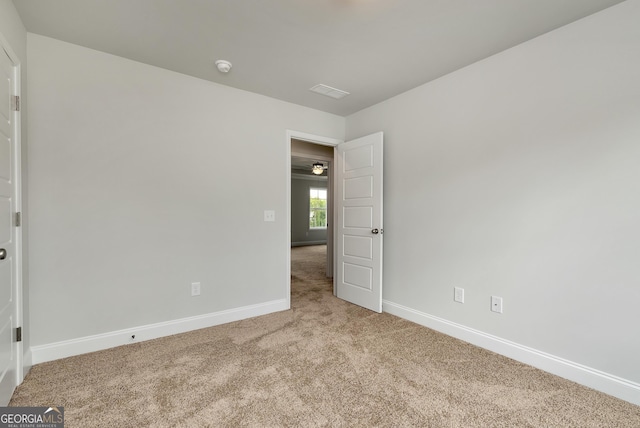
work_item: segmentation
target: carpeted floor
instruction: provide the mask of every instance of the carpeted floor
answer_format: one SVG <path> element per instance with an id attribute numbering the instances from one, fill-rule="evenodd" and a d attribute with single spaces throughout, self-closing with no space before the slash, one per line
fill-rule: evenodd
<path id="1" fill-rule="evenodd" d="M 216 427 L 345 426 L 491 427 L 640 427 L 640 408 L 388 314 L 376 314 L 332 297 L 330 281 L 322 274 L 325 246 L 292 248 L 292 310 L 169 337 L 36 365 L 17 389 L 10 404 L 14 406 L 65 406 L 66 427 Z"/>

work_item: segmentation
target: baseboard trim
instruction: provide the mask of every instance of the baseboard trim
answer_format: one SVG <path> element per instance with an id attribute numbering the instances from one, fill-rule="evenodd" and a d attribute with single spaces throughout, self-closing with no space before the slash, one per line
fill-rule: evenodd
<path id="1" fill-rule="evenodd" d="M 23 382 L 22 381 L 33 365 L 33 360 L 32 351 L 30 347 L 23 355 L 22 362 L 22 378 L 19 383 Z"/>
<path id="2" fill-rule="evenodd" d="M 383 311 L 389 313 L 475 345 L 530 365 L 556 375 L 640 406 L 640 384 L 595 369 L 495 336 L 392 302 L 383 300 Z"/>
<path id="3" fill-rule="evenodd" d="M 321 245 L 325 245 L 327 244 L 327 240 L 321 240 L 317 241 L 306 241 L 292 242 L 291 245 L 292 247 L 307 246 Z"/>
<path id="4" fill-rule="evenodd" d="M 263 303 L 207 314 L 147 325 L 69 340 L 31 347 L 32 364 L 36 364 L 114 347 L 163 337 L 218 325 L 289 309 L 288 308 L 286 299 L 282 299 Z M 131 339 L 134 334 L 136 339 Z"/>

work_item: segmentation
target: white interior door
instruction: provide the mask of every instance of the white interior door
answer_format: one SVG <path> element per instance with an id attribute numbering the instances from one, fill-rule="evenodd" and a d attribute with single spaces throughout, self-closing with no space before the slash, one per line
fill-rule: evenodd
<path id="1" fill-rule="evenodd" d="M 17 275 L 16 238 L 16 227 L 15 220 L 17 187 L 16 186 L 16 132 L 15 125 L 16 117 L 12 104 L 12 97 L 15 92 L 15 67 L 12 61 L 0 45 L 0 405 L 7 404 L 17 384 L 18 363 L 17 358 L 17 347 L 13 333 L 16 326 L 16 281 Z"/>
<path id="2" fill-rule="evenodd" d="M 383 132 L 339 144 L 336 149 L 336 180 L 337 246 L 336 262 L 337 272 L 336 284 L 338 297 L 347 301 L 377 312 L 382 312 L 383 201 Z"/>

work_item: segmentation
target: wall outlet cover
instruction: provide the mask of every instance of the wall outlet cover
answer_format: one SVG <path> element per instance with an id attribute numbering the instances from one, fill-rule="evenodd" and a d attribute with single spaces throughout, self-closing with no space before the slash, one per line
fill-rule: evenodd
<path id="1" fill-rule="evenodd" d="M 200 295 L 201 287 L 201 286 L 200 282 L 193 282 L 195 283 L 191 283 L 191 296 L 196 296 Z"/>
<path id="2" fill-rule="evenodd" d="M 503 311 L 503 300 L 501 297 L 495 296 L 491 296 L 491 311 L 498 313 L 502 313 Z"/>

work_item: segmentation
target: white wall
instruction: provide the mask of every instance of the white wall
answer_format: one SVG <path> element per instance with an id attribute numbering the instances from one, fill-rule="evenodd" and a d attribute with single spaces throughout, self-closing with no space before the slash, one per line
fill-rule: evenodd
<path id="1" fill-rule="evenodd" d="M 640 345 L 634 330 L 640 323 L 639 240 L 640 138 L 640 66 L 639 1 L 628 1 L 346 118 L 348 139 L 385 130 L 385 307 L 483 334 L 610 375 L 630 384 L 640 382 Z M 31 311 L 33 344 L 39 347 L 125 329 L 285 299 L 286 277 L 285 183 L 286 129 L 343 139 L 345 119 L 38 36 L 29 34 L 29 122 L 31 257 Z M 9 25 L 20 41 L 21 24 L 10 1 L 0 0 L 0 31 Z M 490 294 L 505 298 L 505 312 L 501 316 L 488 311 Z M 453 285 L 466 288 L 466 304 L 453 303 Z M 196 299 L 189 296 L 189 282 L 202 281 L 202 295 Z M 276 223 L 263 223 L 263 209 L 276 209 Z M 274 166 L 266 173 L 260 167 L 264 162 Z M 249 168 L 235 168 L 236 158 Z"/>
<path id="2" fill-rule="evenodd" d="M 0 33 L 7 41 L 15 53 L 19 56 L 22 63 L 26 62 L 27 36 L 26 30 L 17 11 L 11 0 L 0 0 Z"/>
<path id="3" fill-rule="evenodd" d="M 22 233 L 23 239 L 22 243 L 23 249 L 22 262 L 23 266 L 22 277 L 23 297 L 22 301 L 23 317 L 23 350 L 25 354 L 24 365 L 27 370 L 31 364 L 29 350 L 30 350 L 29 299 L 29 282 L 28 235 L 29 231 L 28 210 L 27 149 L 28 144 L 27 133 L 27 126 L 28 120 L 27 109 L 28 105 L 27 88 L 27 32 L 13 3 L 9 0 L 0 0 L 0 33 L 20 60 L 21 82 L 21 148 L 22 198 L 22 210 L 23 214 Z"/>
<path id="4" fill-rule="evenodd" d="M 535 352 L 609 374 L 638 389 L 640 380 L 640 261 L 640 2 L 635 0 L 623 3 L 494 56 L 348 117 L 347 140 L 381 130 L 385 132 L 385 247 L 384 294 L 386 308 L 463 330 L 463 326 L 510 344 L 520 344 Z M 489 311 L 491 294 L 504 297 L 504 313 L 500 315 Z M 466 303 L 453 302 L 453 286 L 466 288 Z"/>
<path id="5" fill-rule="evenodd" d="M 270 302 L 286 302 L 286 260 L 288 246 L 285 220 L 286 194 L 287 129 L 336 138 L 344 136 L 344 118 L 227 87 L 29 33 L 30 142 L 31 264 L 31 308 L 33 343 L 36 347 L 110 332 Z M 190 297 L 190 282 L 201 281 L 201 297 Z M 263 222 L 264 209 L 276 210 L 276 223 Z"/>

